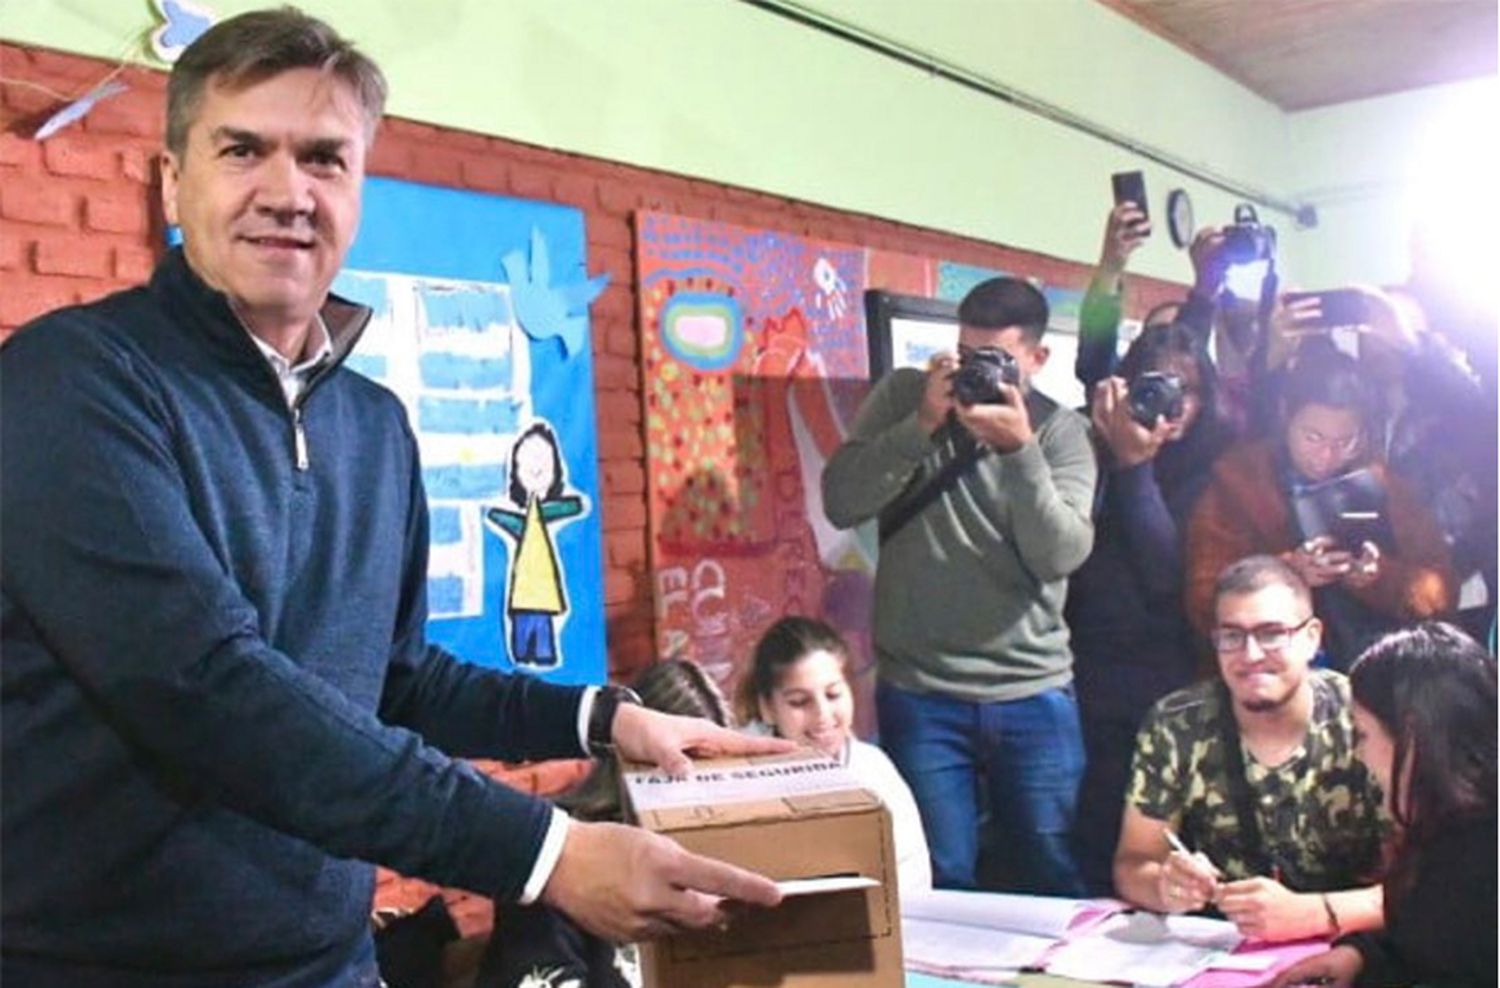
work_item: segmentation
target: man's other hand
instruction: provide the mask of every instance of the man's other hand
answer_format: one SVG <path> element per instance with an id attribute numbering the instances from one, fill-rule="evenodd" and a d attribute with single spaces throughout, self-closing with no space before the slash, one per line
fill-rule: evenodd
<path id="1" fill-rule="evenodd" d="M 691 854 L 670 839 L 632 826 L 571 821 L 561 855 L 542 893 L 541 900 L 567 915 L 588 931 L 615 942 L 651 939 L 685 930 L 727 926 L 731 916 L 729 908 L 735 901 L 768 908 L 779 904 L 782 896 L 772 880 L 720 861 Z"/>
<path id="2" fill-rule="evenodd" d="M 1316 589 L 1342 580 L 1350 573 L 1355 559 L 1349 552 L 1336 548 L 1330 536 L 1320 536 L 1307 541 L 1281 556 L 1282 560 L 1290 565 L 1310 588 Z"/>
<path id="3" fill-rule="evenodd" d="M 950 378 L 958 366 L 958 356 L 951 352 L 937 353 L 930 359 L 922 401 L 918 409 L 918 421 L 923 430 L 931 436 L 944 423 L 955 403 L 952 397 Z"/>
<path id="4" fill-rule="evenodd" d="M 719 726 L 706 719 L 671 715 L 633 704 L 623 704 L 616 712 L 612 730 L 612 739 L 618 753 L 628 760 L 653 764 L 672 776 L 685 776 L 692 768 L 691 755 L 706 757 L 786 753 L 796 749 L 796 743 L 784 739 L 744 734 Z"/>
<path id="5" fill-rule="evenodd" d="M 1098 383 L 1091 408 L 1092 424 L 1111 451 L 1116 469 L 1128 469 L 1153 459 L 1165 443 L 1173 425 L 1160 416 L 1153 428 L 1148 429 L 1135 420 L 1129 407 L 1128 386 L 1122 378 L 1110 377 Z"/>
<path id="6" fill-rule="evenodd" d="M 1219 888 L 1219 871 L 1202 852 L 1190 854 L 1173 850 L 1162 863 L 1157 875 L 1157 893 L 1165 911 L 1173 913 L 1197 911 L 1214 902 Z"/>
<path id="7" fill-rule="evenodd" d="M 1223 289 L 1229 266 L 1229 262 L 1225 252 L 1225 228 L 1204 228 L 1197 233 L 1189 248 L 1189 253 L 1195 275 L 1194 291 L 1209 298 L 1216 298 Z"/>
<path id="8" fill-rule="evenodd" d="M 1255 877 L 1223 884 L 1217 905 L 1227 919 L 1234 923 L 1242 936 L 1263 941 L 1283 941 L 1323 935 L 1327 932 L 1327 916 L 1319 896 L 1311 893 L 1295 893 L 1277 881 L 1266 877 Z"/>
<path id="9" fill-rule="evenodd" d="M 1002 402 L 973 405 L 954 404 L 956 419 L 979 441 L 999 453 L 1004 454 L 1016 452 L 1034 437 L 1022 391 L 1014 385 L 1002 383 L 999 387 L 1003 398 Z"/>
<path id="10" fill-rule="evenodd" d="M 1130 255 L 1142 245 L 1151 231 L 1151 226 L 1144 211 L 1135 203 L 1125 202 L 1117 205 L 1108 213 L 1098 267 L 1099 274 L 1116 277 L 1124 272 Z"/>

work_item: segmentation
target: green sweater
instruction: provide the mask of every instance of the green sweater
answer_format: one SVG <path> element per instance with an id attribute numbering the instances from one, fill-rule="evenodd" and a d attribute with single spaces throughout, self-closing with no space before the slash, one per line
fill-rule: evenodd
<path id="1" fill-rule="evenodd" d="M 1084 418 L 1034 391 L 1026 398 L 1036 438 L 1012 454 L 987 453 L 881 546 L 875 593 L 875 643 L 880 677 L 896 687 L 978 701 L 1021 699 L 1071 682 L 1071 655 L 1062 614 L 1068 575 L 1088 557 L 1094 539 L 1090 512 L 1096 476 L 1095 460 Z M 844 529 L 874 518 L 911 486 L 913 491 L 956 455 L 944 430 L 936 442 L 916 420 L 926 375 L 921 371 L 903 367 L 882 378 L 862 406 L 850 435 L 829 461 L 822 480 L 824 506 L 831 524 Z M 1039 428 L 1034 423 L 1051 410 Z"/>

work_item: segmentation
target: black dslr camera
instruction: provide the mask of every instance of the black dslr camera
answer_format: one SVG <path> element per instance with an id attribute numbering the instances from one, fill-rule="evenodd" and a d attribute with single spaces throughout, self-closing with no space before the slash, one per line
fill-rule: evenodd
<path id="1" fill-rule="evenodd" d="M 1020 372 L 1018 363 L 1010 353 L 998 347 L 980 347 L 961 351 L 959 366 L 950 377 L 953 398 L 965 405 L 996 404 L 1005 403 L 1001 384 L 1020 385 Z"/>
<path id="2" fill-rule="evenodd" d="M 1260 224 L 1254 206 L 1243 203 L 1235 207 L 1234 223 L 1224 228 L 1223 256 L 1231 264 L 1245 264 L 1274 257 L 1276 246 L 1276 234 L 1274 228 Z"/>
<path id="3" fill-rule="evenodd" d="M 1129 383 L 1127 394 L 1127 401 L 1130 417 L 1148 430 L 1154 428 L 1159 417 L 1175 422 L 1183 416 L 1185 409 L 1185 391 L 1183 379 L 1177 374 L 1152 371 L 1140 374 Z"/>

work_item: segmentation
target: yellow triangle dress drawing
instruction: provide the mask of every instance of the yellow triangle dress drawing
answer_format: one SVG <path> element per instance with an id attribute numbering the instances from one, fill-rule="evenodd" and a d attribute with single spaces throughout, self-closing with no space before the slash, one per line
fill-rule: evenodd
<path id="1" fill-rule="evenodd" d="M 516 552 L 516 560 L 512 570 L 509 608 L 512 612 L 521 611 L 560 614 L 565 610 L 560 571 L 550 533 L 542 517 L 539 498 L 531 497 L 528 501 L 525 517 Z"/>

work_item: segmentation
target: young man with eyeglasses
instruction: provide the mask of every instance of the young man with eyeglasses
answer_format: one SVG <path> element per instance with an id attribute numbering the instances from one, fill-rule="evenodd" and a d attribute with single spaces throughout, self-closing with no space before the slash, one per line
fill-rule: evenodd
<path id="1" fill-rule="evenodd" d="M 1152 709 L 1139 733 L 1114 869 L 1117 894 L 1145 908 L 1174 914 L 1216 908 L 1247 936 L 1265 940 L 1292 940 L 1380 927 L 1382 920 L 1380 888 L 1370 884 L 1377 878 L 1383 829 L 1378 788 L 1356 758 L 1347 678 L 1338 672 L 1310 667 L 1323 631 L 1306 585 L 1290 565 L 1274 556 L 1252 556 L 1228 566 L 1217 578 L 1212 632 L 1220 676 L 1166 696 Z"/>

